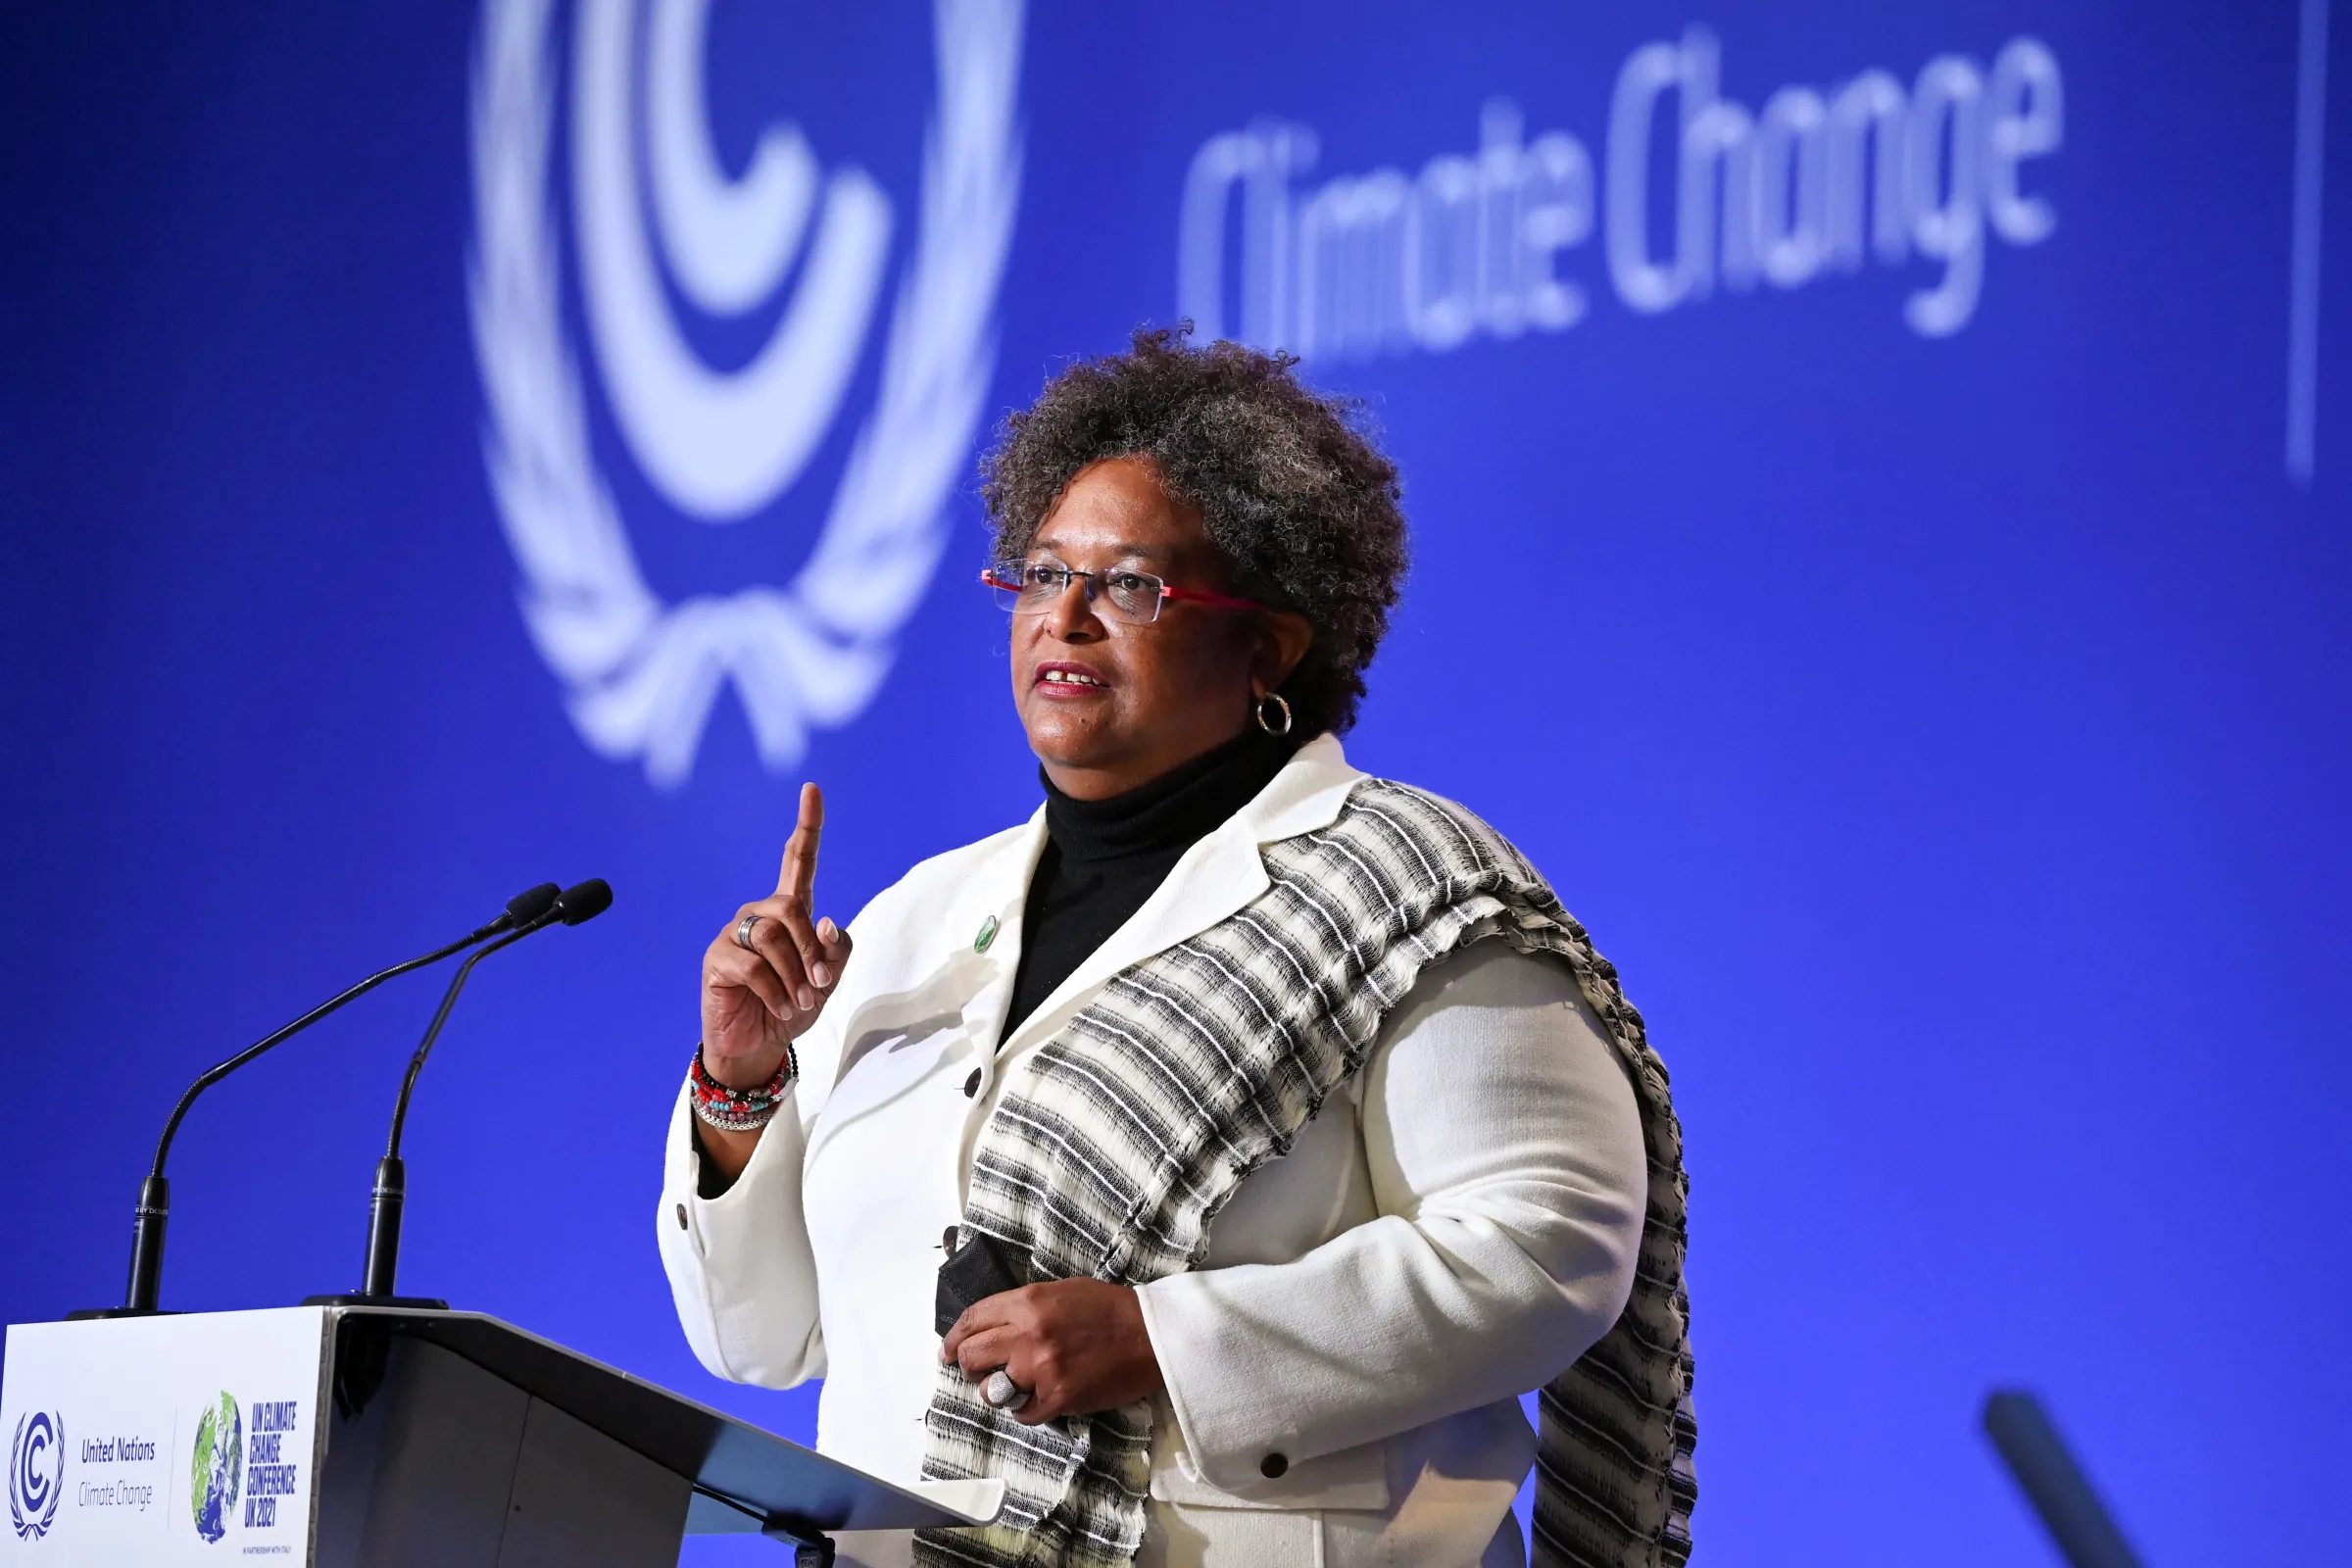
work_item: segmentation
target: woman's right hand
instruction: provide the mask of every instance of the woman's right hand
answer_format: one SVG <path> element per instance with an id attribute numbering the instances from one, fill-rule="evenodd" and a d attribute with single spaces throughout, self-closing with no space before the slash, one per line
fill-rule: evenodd
<path id="1" fill-rule="evenodd" d="M 811 916 L 813 881 L 823 822 L 823 801 L 817 785 L 803 784 L 797 825 L 784 850 L 776 891 L 768 897 L 742 906 L 705 951 L 702 980 L 702 1048 L 705 1070 L 721 1084 L 740 1090 L 756 1088 L 775 1076 L 790 1044 L 816 1021 L 851 954 L 851 939 L 834 921 Z M 743 920 L 757 914 L 748 950 L 735 941 Z"/>

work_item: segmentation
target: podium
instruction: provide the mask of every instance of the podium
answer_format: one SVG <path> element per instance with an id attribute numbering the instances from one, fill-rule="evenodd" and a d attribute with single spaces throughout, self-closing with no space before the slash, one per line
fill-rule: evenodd
<path id="1" fill-rule="evenodd" d="M 280 1568 L 672 1568 L 687 1533 L 765 1534 L 807 1568 L 835 1562 L 835 1535 L 988 1523 L 1002 1499 L 1001 1482 L 890 1484 L 488 1316 L 457 1311 L 340 1305 L 10 1326 L 0 1432 L 9 1442 L 9 1519 L 0 1532 L 0 1564 L 229 1564 Z"/>

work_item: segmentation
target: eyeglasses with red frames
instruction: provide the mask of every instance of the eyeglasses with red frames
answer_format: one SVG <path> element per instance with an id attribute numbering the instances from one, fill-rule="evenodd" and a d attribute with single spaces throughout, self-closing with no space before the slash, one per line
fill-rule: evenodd
<path id="1" fill-rule="evenodd" d="M 1250 600 L 1169 585 L 1155 575 L 1126 568 L 1109 568 L 1089 572 L 1048 563 L 1003 563 L 981 573 L 981 581 L 992 590 L 999 605 L 1016 615 L 1043 613 L 1074 584 L 1082 584 L 1087 601 L 1114 618 L 1134 625 L 1155 622 L 1165 602 L 1176 601 L 1228 610 L 1255 611 L 1269 608 Z"/>

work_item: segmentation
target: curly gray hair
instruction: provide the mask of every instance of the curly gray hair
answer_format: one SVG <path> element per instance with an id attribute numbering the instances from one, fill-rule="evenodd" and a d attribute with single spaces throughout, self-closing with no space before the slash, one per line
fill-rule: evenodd
<path id="1" fill-rule="evenodd" d="M 1281 689 L 1304 734 L 1349 729 L 1365 688 L 1363 676 L 1386 631 L 1408 564 L 1396 467 L 1369 442 L 1359 405 L 1309 390 L 1293 375 L 1296 359 L 1222 341 L 1195 347 L 1186 322 L 1175 328 L 1138 329 L 1127 352 L 1075 363 L 1054 377 L 1029 409 L 1010 415 L 982 466 L 983 491 L 999 561 L 1019 560 L 1069 481 L 1094 462 L 1129 455 L 1148 457 L 1171 497 L 1198 509 L 1232 568 L 1236 592 L 1305 617 L 1314 629 L 1309 650 Z"/>

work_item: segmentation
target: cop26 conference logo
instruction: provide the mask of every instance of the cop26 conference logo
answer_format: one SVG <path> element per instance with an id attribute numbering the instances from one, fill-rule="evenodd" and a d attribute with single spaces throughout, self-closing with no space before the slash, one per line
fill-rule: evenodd
<path id="1" fill-rule="evenodd" d="M 945 545 L 944 510 L 973 444 L 993 365 L 995 309 L 1020 178 L 1015 101 L 1021 27 L 1020 0 L 934 0 L 937 97 L 896 290 L 883 287 L 901 216 L 890 194 L 855 163 L 825 164 L 799 125 L 770 123 L 739 178 L 728 175 L 712 147 L 702 93 L 708 0 L 579 0 L 570 21 L 568 93 L 559 93 L 562 50 L 554 0 L 485 0 L 472 99 L 473 239 L 468 302 L 487 409 L 485 452 L 492 492 L 521 572 L 520 604 L 533 641 L 564 686 L 572 722 L 599 755 L 640 760 L 659 786 L 687 778 L 710 710 L 730 681 L 739 693 L 763 763 L 780 771 L 800 760 L 811 727 L 844 725 L 866 708 L 890 667 L 895 638 L 931 581 Z M 619 507 L 592 447 L 583 379 L 564 322 L 557 103 L 567 96 L 570 216 L 581 308 L 605 404 L 636 468 L 675 516 L 723 526 L 759 513 L 794 485 L 836 421 L 870 338 L 880 335 L 878 381 L 807 565 L 790 581 L 665 603 L 641 573 Z M 773 332 L 740 369 L 716 370 L 697 352 L 672 301 L 717 321 L 772 312 Z"/>
<path id="2" fill-rule="evenodd" d="M 54 1524 L 62 1495 L 66 1452 L 61 1414 L 36 1411 L 21 1415 L 13 1434 L 9 1459 L 9 1502 L 12 1525 L 19 1539 L 40 1539 Z"/>

